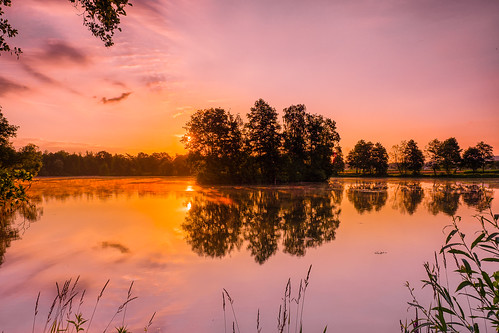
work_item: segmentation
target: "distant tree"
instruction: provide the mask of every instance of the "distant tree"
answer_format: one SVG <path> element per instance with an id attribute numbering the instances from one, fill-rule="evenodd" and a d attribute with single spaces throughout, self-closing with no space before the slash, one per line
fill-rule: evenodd
<path id="1" fill-rule="evenodd" d="M 457 141 L 453 136 L 442 143 L 439 151 L 441 160 L 442 167 L 449 173 L 451 169 L 456 169 L 459 165 L 461 161 L 461 157 L 460 154 L 461 150 Z"/>
<path id="2" fill-rule="evenodd" d="M 384 175 L 387 173 L 388 167 L 388 155 L 386 149 L 378 142 L 372 147 L 371 154 L 370 163 L 376 175 Z"/>
<path id="3" fill-rule="evenodd" d="M 435 175 L 436 175 L 436 171 L 439 170 L 442 163 L 442 156 L 441 154 L 442 142 L 437 139 L 433 139 L 435 140 L 430 141 L 426 147 L 426 152 L 428 159 L 428 163 L 429 165 L 432 169 Z"/>
<path id="4" fill-rule="evenodd" d="M 33 175 L 37 175 L 42 167 L 42 154 L 39 150 L 37 146 L 33 144 L 28 144 L 20 149 L 18 153 L 19 158 L 18 159 L 19 167 L 25 170 Z"/>
<path id="5" fill-rule="evenodd" d="M 480 152 L 481 155 L 483 159 L 483 162 L 481 166 L 482 168 L 482 172 L 484 172 L 486 164 L 492 164 L 494 161 L 493 147 L 492 146 L 481 141 L 476 146 L 476 147 Z"/>
<path id="6" fill-rule="evenodd" d="M 114 45 L 113 38 L 116 30 L 121 31 L 120 25 L 122 16 L 126 16 L 125 7 L 133 5 L 127 0 L 67 0 L 76 7 L 83 9 L 82 18 L 83 16 L 83 23 L 91 32 L 94 36 L 102 40 L 106 47 Z M 12 50 L 6 39 L 14 37 L 18 34 L 18 30 L 14 28 L 4 16 L 4 12 L 2 6 L 9 7 L 12 5 L 12 0 L 0 0 L 0 30 L 3 34 L 0 34 L 0 52 L 12 52 L 19 56 L 22 52 L 20 48 L 14 47 Z"/>
<path id="7" fill-rule="evenodd" d="M 411 139 L 406 144 L 403 151 L 403 159 L 404 169 L 411 171 L 414 174 L 418 174 L 421 170 L 424 165 L 424 156 L 422 151 L 418 147 L 415 141 Z"/>
<path id="8" fill-rule="evenodd" d="M 346 158 L 348 164 L 350 168 L 354 168 L 358 174 L 359 170 L 363 173 L 371 173 L 371 166 L 372 166 L 370 162 L 371 158 L 371 154 L 373 146 L 372 142 L 366 142 L 362 139 L 357 142 L 357 143 L 353 149 L 349 152 Z"/>
<path id="9" fill-rule="evenodd" d="M 472 169 L 474 173 L 475 171 L 483 165 L 484 165 L 484 159 L 479 149 L 475 147 L 470 147 L 464 151 L 462 161 L 463 165 Z"/>
<path id="10" fill-rule="evenodd" d="M 406 172 L 405 154 L 405 150 L 407 145 L 407 141 L 403 140 L 400 144 L 392 146 L 391 158 L 396 167 L 400 174 L 405 174 Z"/>
<path id="11" fill-rule="evenodd" d="M 277 120 L 278 116 L 276 110 L 266 103 L 263 99 L 258 99 L 247 115 L 248 121 L 245 127 L 246 132 L 246 143 L 249 151 L 254 162 L 256 177 L 257 181 L 268 183 L 276 183 L 280 167 L 280 155 L 281 141 L 280 126 Z"/>
<path id="12" fill-rule="evenodd" d="M 182 141 L 189 152 L 190 159 L 195 169 L 199 181 L 209 183 L 237 182 L 239 175 L 239 167 L 242 160 L 242 136 L 240 128 L 240 122 L 231 114 L 223 109 L 218 108 L 212 109 L 200 110 L 193 114 L 190 120 L 185 126 L 186 134 L 182 137 Z"/>

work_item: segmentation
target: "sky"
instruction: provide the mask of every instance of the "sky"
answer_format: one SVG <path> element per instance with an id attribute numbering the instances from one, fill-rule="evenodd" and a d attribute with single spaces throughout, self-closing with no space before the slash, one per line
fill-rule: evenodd
<path id="1" fill-rule="evenodd" d="M 494 0 L 463 1 L 459 0 L 421 1 L 369 0 L 349 1 L 255 0 L 133 0 L 115 38 L 115 45 L 108 49 L 82 25 L 81 11 L 65 0 L 14 0 L 12 7 L 5 9 L 5 15 L 20 34 L 9 43 L 23 49 L 20 58 L 3 53 L 0 57 L 0 106 L 10 123 L 20 126 L 15 146 L 35 143 L 42 150 L 80 152 L 106 150 L 113 153 L 159 152 L 184 153 L 180 140 L 191 114 L 200 109 L 221 107 L 244 118 L 256 100 L 262 97 L 282 115 L 283 108 L 296 104 L 305 104 L 308 112 L 320 114 L 336 121 L 343 151 L 347 152 L 361 139 L 382 143 L 388 149 L 404 140 L 414 139 L 422 149 L 430 140 L 456 137 L 463 150 L 483 140 L 493 146 L 495 154 L 499 156 L 499 2 Z"/>

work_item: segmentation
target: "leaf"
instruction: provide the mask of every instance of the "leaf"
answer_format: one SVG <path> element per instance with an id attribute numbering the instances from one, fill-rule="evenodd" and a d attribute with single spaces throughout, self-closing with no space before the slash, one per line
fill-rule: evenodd
<path id="1" fill-rule="evenodd" d="M 467 286 L 472 286 L 472 283 L 466 280 L 462 282 L 461 282 L 457 288 L 456 287 L 456 292 L 462 289 Z"/>
<path id="2" fill-rule="evenodd" d="M 460 254 L 465 256 L 473 260 L 473 258 L 467 253 L 461 250 L 456 249 L 452 249 L 448 251 L 449 253 L 456 254 Z"/>
<path id="3" fill-rule="evenodd" d="M 483 258 L 482 261 L 493 262 L 499 262 L 499 258 Z"/>
<path id="4" fill-rule="evenodd" d="M 482 233 L 472 242 L 471 247 L 472 250 L 485 236 L 485 235 L 486 234 Z"/>
<path id="5" fill-rule="evenodd" d="M 447 237 L 445 243 L 448 244 L 451 239 L 455 234 L 457 231 L 457 229 L 455 229 L 451 231 Z"/>

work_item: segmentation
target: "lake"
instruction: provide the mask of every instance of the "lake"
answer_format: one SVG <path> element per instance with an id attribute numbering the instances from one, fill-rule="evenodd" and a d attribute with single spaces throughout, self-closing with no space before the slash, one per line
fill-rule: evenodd
<path id="1" fill-rule="evenodd" d="M 96 310 L 91 331 L 101 332 L 109 325 L 110 332 L 124 320 L 133 332 L 142 331 L 156 312 L 149 332 L 224 332 L 224 326 L 231 332 L 234 312 L 241 332 L 256 331 L 257 319 L 264 332 L 276 332 L 279 310 L 289 278 L 292 297 L 297 297 L 299 286 L 311 267 L 302 316 L 291 301 L 291 333 L 297 317 L 302 319 L 305 332 L 322 332 L 327 324 L 328 332 L 399 332 L 399 320 L 414 318 L 414 311 L 406 305 L 411 299 L 404 282 L 409 281 L 423 301 L 427 296 L 419 281 L 424 278 L 423 262 L 431 261 L 445 240 L 444 227 L 452 222 L 451 215 L 461 215 L 463 230 L 470 232 L 479 228 L 473 214 L 499 211 L 496 196 L 499 186 L 499 180 L 450 180 L 337 179 L 328 184 L 202 187 L 191 178 L 159 178 L 53 178 L 36 180 L 30 189 L 31 203 L 24 211 L 2 217 L 4 225 L 0 232 L 0 332 L 30 332 L 33 326 L 35 305 L 39 291 L 40 295 L 35 321 L 36 331 L 42 333 L 58 285 L 61 290 L 66 280 L 80 278 L 73 292 L 78 292 L 71 304 L 73 313 L 78 306 L 87 320 L 91 317 L 98 296 L 109 279 Z M 131 296 L 138 296 L 110 322 L 111 318 L 126 299 L 132 281 Z M 230 294 L 233 310 L 225 294 L 225 321 L 222 301 L 223 288 Z"/>

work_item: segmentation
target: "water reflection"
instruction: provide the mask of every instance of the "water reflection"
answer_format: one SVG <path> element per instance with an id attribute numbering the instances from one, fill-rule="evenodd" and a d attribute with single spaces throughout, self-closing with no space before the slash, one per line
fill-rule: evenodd
<path id="1" fill-rule="evenodd" d="M 403 214 L 407 213 L 407 214 L 411 215 L 415 213 L 418 207 L 423 200 L 424 196 L 424 191 L 419 181 L 410 181 L 408 182 L 402 182 L 397 185 L 394 191 L 393 198 L 393 208 L 398 210 Z"/>
<path id="2" fill-rule="evenodd" d="M 42 209 L 37 206 L 39 199 L 33 198 L 14 204 L 6 204 L 0 207 L 0 265 L 4 263 L 4 258 L 7 248 L 10 247 L 12 241 L 20 239 L 22 235 L 32 222 L 34 222 L 38 220 L 42 214 Z"/>
<path id="3" fill-rule="evenodd" d="M 430 199 L 427 204 L 428 210 L 431 214 L 435 215 L 441 212 L 447 215 L 452 216 L 456 214 L 460 204 L 460 199 L 462 196 L 464 202 L 468 207 L 472 207 L 476 209 L 480 212 L 489 209 L 492 198 L 492 190 L 487 189 L 484 185 L 470 184 L 471 185 L 449 183 L 441 184 L 435 183 L 429 191 Z"/>
<path id="4" fill-rule="evenodd" d="M 386 204 L 388 196 L 388 187 L 386 181 L 358 181 L 348 187 L 347 194 L 348 200 L 352 203 L 356 210 L 361 214 L 365 212 L 370 212 L 373 210 L 378 211 Z"/>
<path id="5" fill-rule="evenodd" d="M 191 208 L 187 213 L 184 224 L 182 226 L 187 235 L 186 240 L 197 254 L 212 257 L 222 257 L 245 244 L 255 261 L 262 264 L 278 251 L 280 245 L 283 252 L 298 256 L 304 256 L 307 248 L 315 247 L 335 239 L 335 234 L 340 222 L 339 217 L 343 187 L 337 185 L 333 187 L 327 186 L 309 187 L 275 188 L 223 189 L 213 192 L 201 192 L 191 200 Z"/>

